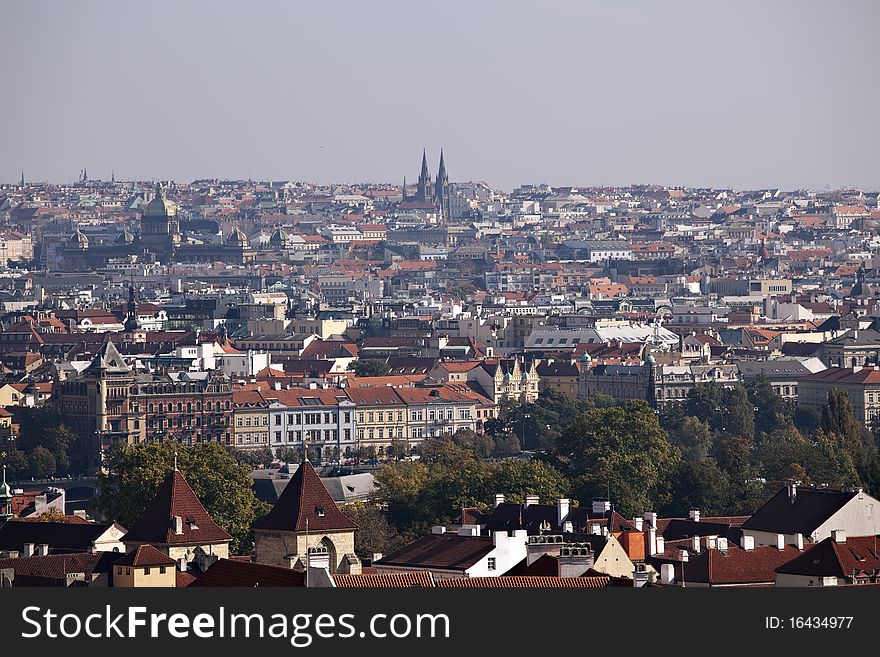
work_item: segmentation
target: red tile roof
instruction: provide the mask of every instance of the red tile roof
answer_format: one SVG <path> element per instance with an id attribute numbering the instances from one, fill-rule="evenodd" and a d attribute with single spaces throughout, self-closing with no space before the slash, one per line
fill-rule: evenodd
<path id="1" fill-rule="evenodd" d="M 339 531 L 356 529 L 356 525 L 340 511 L 310 463 L 306 461 L 300 465 L 269 513 L 255 522 L 252 528 L 259 529 L 298 532 L 306 532 L 307 524 L 310 531 Z"/>
<path id="2" fill-rule="evenodd" d="M 411 588 L 416 587 L 433 588 L 435 584 L 432 574 L 427 571 L 413 571 L 397 573 L 377 574 L 361 574 L 357 575 L 341 574 L 334 575 L 333 579 L 337 588 Z"/>
<path id="3" fill-rule="evenodd" d="M 447 578 L 436 581 L 435 586 L 439 588 L 604 588 L 609 585 L 610 577 L 564 577 L 526 576 L 512 576 L 506 577 Z"/>
<path id="4" fill-rule="evenodd" d="M 148 566 L 176 566 L 177 562 L 166 554 L 160 551 L 151 545 L 143 543 L 113 563 L 114 565 L 139 567 Z"/>
<path id="5" fill-rule="evenodd" d="M 213 521 L 184 477 L 178 470 L 174 470 L 167 477 L 150 504 L 142 515 L 130 529 L 123 539 L 126 543 L 181 544 L 197 544 L 201 545 L 231 541 L 232 537 Z M 175 517 L 180 517 L 182 521 L 182 530 L 179 535 L 175 530 Z"/>
<path id="6" fill-rule="evenodd" d="M 192 587 L 303 587 L 305 583 L 304 571 L 238 560 L 220 559 L 187 586 Z"/>

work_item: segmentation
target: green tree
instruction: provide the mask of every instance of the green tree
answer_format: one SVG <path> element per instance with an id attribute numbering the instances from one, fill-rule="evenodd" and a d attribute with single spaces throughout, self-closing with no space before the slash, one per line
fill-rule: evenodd
<path id="1" fill-rule="evenodd" d="M 707 456 L 712 445 L 712 435 L 708 423 L 693 416 L 685 416 L 676 428 L 670 431 L 670 440 L 680 451 L 684 460 L 699 461 Z"/>
<path id="2" fill-rule="evenodd" d="M 595 497 L 605 497 L 609 492 L 617 510 L 628 515 L 638 514 L 659 505 L 663 482 L 674 470 L 680 458 L 678 451 L 671 445 L 656 416 L 644 401 L 631 401 L 621 406 L 609 408 L 596 408 L 580 415 L 561 435 L 557 443 L 555 455 L 558 462 L 572 479 L 573 493 L 582 502 L 588 502 Z"/>
<path id="3" fill-rule="evenodd" d="M 56 475 L 56 459 L 52 452 L 42 446 L 36 446 L 30 453 L 28 458 L 29 466 L 29 472 L 32 477 L 39 479 L 50 477 Z"/>
<path id="4" fill-rule="evenodd" d="M 355 537 L 355 551 L 361 559 L 372 559 L 374 554 L 380 553 L 387 554 L 404 545 L 401 535 L 389 522 L 387 513 L 377 504 L 370 502 L 356 502 L 342 506 L 342 511 L 358 528 Z"/>
<path id="5" fill-rule="evenodd" d="M 723 423 L 722 387 L 713 381 L 705 384 L 698 384 L 692 387 L 688 394 L 683 410 L 685 415 L 692 416 L 706 422 L 713 431 L 721 430 Z"/>
<path id="6" fill-rule="evenodd" d="M 722 409 L 722 425 L 720 429 L 738 436 L 742 436 L 750 439 L 754 437 L 755 427 L 755 412 L 754 407 L 749 398 L 745 387 L 740 384 L 724 388 L 721 395 Z"/>
<path id="7" fill-rule="evenodd" d="M 366 377 L 383 376 L 389 374 L 391 370 L 386 361 L 379 359 L 357 359 L 349 363 L 348 370 L 354 372 L 359 377 Z"/>
<path id="8" fill-rule="evenodd" d="M 27 455 L 22 451 L 18 449 L 14 449 L 8 453 L 7 465 L 10 471 L 10 475 L 13 480 L 17 480 L 28 475 L 30 465 Z"/>
<path id="9" fill-rule="evenodd" d="M 546 504 L 555 504 L 557 499 L 569 496 L 570 483 L 560 471 L 548 463 L 539 461 L 511 460 L 506 460 L 495 464 L 491 469 L 491 488 L 490 497 L 484 500 L 487 504 L 496 492 L 505 493 L 506 501 L 523 503 L 526 495 L 538 495 L 541 501 Z"/>
<path id="10" fill-rule="evenodd" d="M 728 475 L 718 467 L 717 463 L 711 457 L 698 460 L 684 460 L 680 462 L 673 475 L 670 482 L 671 493 L 669 497 L 670 501 L 662 512 L 675 517 L 686 517 L 690 509 L 697 509 L 706 515 L 722 515 L 731 512 L 731 484 Z"/>
<path id="11" fill-rule="evenodd" d="M 462 428 L 455 432 L 452 437 L 452 441 L 457 445 L 465 449 L 471 450 L 476 458 L 482 459 L 491 456 L 495 448 L 495 444 L 491 436 L 468 429 Z"/>
<path id="12" fill-rule="evenodd" d="M 69 453 L 71 448 L 75 441 L 75 434 L 62 423 L 60 415 L 49 407 L 34 407 L 22 409 L 21 429 L 16 441 L 16 447 L 30 456 L 37 447 L 42 447 L 48 450 L 53 456 L 55 460 L 55 471 L 59 474 L 68 474 L 71 464 Z"/>
<path id="13" fill-rule="evenodd" d="M 776 393 L 769 381 L 764 375 L 760 375 L 745 384 L 749 402 L 753 408 L 757 409 L 754 413 L 754 430 L 758 433 L 769 433 L 775 429 L 779 422 L 791 417 L 793 413 L 793 409 L 789 403 Z"/>
<path id="14" fill-rule="evenodd" d="M 812 442 L 802 435 L 793 424 L 789 423 L 779 426 L 770 433 L 762 435 L 758 442 L 758 457 L 764 477 L 771 481 L 778 482 L 788 479 L 801 479 L 805 484 L 811 481 L 807 470 L 813 461 L 815 448 Z"/>
<path id="15" fill-rule="evenodd" d="M 268 465 L 274 461 L 274 457 L 270 449 L 266 448 L 251 450 L 232 450 L 231 452 L 237 463 L 247 466 L 252 469 L 262 465 Z"/>
<path id="16" fill-rule="evenodd" d="M 254 520 L 268 512 L 270 506 L 255 497 L 248 467 L 239 465 L 228 451 L 216 443 L 202 443 L 189 447 L 168 443 L 146 443 L 116 448 L 110 452 L 108 474 L 98 474 L 97 507 L 105 517 L 113 519 L 124 525 L 130 525 L 141 516 L 174 466 L 176 453 L 179 469 L 215 522 L 233 536 L 232 553 L 245 554 L 252 550 L 253 541 L 250 528 Z"/>

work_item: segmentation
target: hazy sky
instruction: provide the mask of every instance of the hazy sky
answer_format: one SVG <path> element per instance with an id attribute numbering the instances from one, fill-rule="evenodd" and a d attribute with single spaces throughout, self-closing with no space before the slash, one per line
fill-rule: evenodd
<path id="1" fill-rule="evenodd" d="M 422 147 L 428 148 L 432 173 L 442 145 L 451 180 L 483 180 L 507 190 L 521 183 L 594 185 L 639 183 L 747 187 L 880 186 L 880 3 L 873 0 L 690 0 L 347 0 L 75 1 L 0 0 L 0 181 L 17 181 L 22 167 L 30 180 L 73 181 L 84 166 L 92 178 L 154 178 L 188 180 L 209 177 L 311 180 L 319 182 L 394 181 L 417 178 Z"/>

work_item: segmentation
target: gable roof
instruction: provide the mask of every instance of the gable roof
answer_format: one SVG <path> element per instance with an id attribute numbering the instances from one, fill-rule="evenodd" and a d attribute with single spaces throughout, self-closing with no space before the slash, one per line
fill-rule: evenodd
<path id="1" fill-rule="evenodd" d="M 306 532 L 307 522 L 309 531 L 335 531 L 356 529 L 356 525 L 340 511 L 309 461 L 303 461 L 285 487 L 278 500 L 268 514 L 253 523 L 253 529 L 259 529 L 298 532 Z"/>
<path id="2" fill-rule="evenodd" d="M 783 488 L 741 525 L 743 529 L 786 534 L 802 533 L 806 538 L 857 495 L 857 491 L 850 492 L 830 489 L 817 489 L 806 487 L 797 487 L 794 502 L 791 501 L 787 487 Z"/>
<path id="3" fill-rule="evenodd" d="M 231 541 L 232 537 L 214 522 L 180 471 L 174 469 L 167 477 L 142 515 L 122 539 L 125 543 L 135 542 L 161 544 L 205 544 Z M 180 517 L 182 521 L 182 530 L 179 535 L 175 530 L 175 517 Z"/>
<path id="4" fill-rule="evenodd" d="M 176 566 L 177 562 L 166 554 L 160 551 L 151 545 L 147 544 L 137 545 L 135 549 L 127 553 L 122 557 L 114 562 L 114 566 L 131 566 L 135 567 L 154 566 Z"/>
<path id="5" fill-rule="evenodd" d="M 303 571 L 245 561 L 228 559 L 219 559 L 201 575 L 186 586 L 191 587 L 305 587 L 305 575 Z"/>
<path id="6" fill-rule="evenodd" d="M 466 537 L 448 533 L 427 535 L 399 549 L 375 563 L 376 567 L 387 566 L 398 566 L 461 571 L 473 566 L 494 549 L 493 540 L 487 537 Z"/>
<path id="7" fill-rule="evenodd" d="M 835 542 L 833 537 L 826 538 L 813 546 L 805 552 L 775 569 L 777 573 L 822 577 L 826 576 L 849 577 L 862 572 L 870 574 L 875 573 L 880 569 L 880 552 L 877 537 L 873 536 L 848 537 L 844 543 Z"/>
<path id="8" fill-rule="evenodd" d="M 79 551 L 86 552 L 91 551 L 94 542 L 112 526 L 108 524 L 52 521 L 48 522 L 11 519 L 0 527 L 0 550 L 18 551 L 22 552 L 25 543 L 42 544 L 48 545 L 51 551 Z"/>

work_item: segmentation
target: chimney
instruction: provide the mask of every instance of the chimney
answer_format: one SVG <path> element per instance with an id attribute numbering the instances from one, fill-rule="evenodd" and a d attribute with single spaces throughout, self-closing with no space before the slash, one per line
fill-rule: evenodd
<path id="1" fill-rule="evenodd" d="M 832 530 L 831 535 L 833 542 L 840 544 L 846 543 L 846 535 L 845 531 L 841 529 Z"/>
<path id="2" fill-rule="evenodd" d="M 441 525 L 435 525 L 437 526 L 432 526 L 431 531 L 432 534 L 437 535 L 441 535 L 446 533 L 446 527 Z"/>
<path id="3" fill-rule="evenodd" d="M 558 572 L 558 577 L 578 577 L 582 575 L 593 566 L 593 554 L 591 549 L 588 544 L 569 544 L 562 547 L 560 554 L 557 558 Z"/>
<path id="4" fill-rule="evenodd" d="M 558 556 L 564 544 L 562 535 L 537 535 L 528 537 L 528 541 L 526 545 L 526 560 L 528 567 L 543 555 Z"/>
<path id="5" fill-rule="evenodd" d="M 663 554 L 665 551 L 665 540 L 663 536 L 657 536 L 655 541 L 656 549 L 656 554 Z"/>
<path id="6" fill-rule="evenodd" d="M 795 545 L 798 550 L 803 552 L 804 544 L 804 539 L 803 534 L 799 533 L 795 533 Z"/>
<path id="7" fill-rule="evenodd" d="M 650 575 L 644 563 L 637 563 L 634 565 L 633 578 L 633 588 L 642 587 L 647 585 L 650 580 Z"/>
<path id="8" fill-rule="evenodd" d="M 698 522 L 700 521 L 700 511 L 697 509 L 691 509 L 689 512 L 689 518 L 691 521 Z"/>
<path id="9" fill-rule="evenodd" d="M 712 535 L 704 537 L 704 544 L 707 550 L 715 549 L 717 546 L 717 535 Z"/>
<path id="10" fill-rule="evenodd" d="M 611 504 L 609 500 L 601 499 L 594 499 L 592 502 L 592 514 L 604 514 L 611 510 Z"/>
<path id="11" fill-rule="evenodd" d="M 656 531 L 652 526 L 646 530 L 645 535 L 645 542 L 646 552 L 647 556 L 653 556 L 657 552 L 656 542 L 657 538 Z"/>
<path id="12" fill-rule="evenodd" d="M 573 533 L 574 529 L 572 521 L 567 520 L 562 523 L 562 531 L 566 533 Z"/>
<path id="13" fill-rule="evenodd" d="M 640 532 L 643 531 L 643 518 L 639 517 L 634 517 L 632 520 L 636 530 Z"/>
<path id="14" fill-rule="evenodd" d="M 788 492 L 790 503 L 793 504 L 795 503 L 797 495 L 797 482 L 789 482 L 787 485 Z"/>
<path id="15" fill-rule="evenodd" d="M 458 536 L 469 537 L 473 537 L 480 536 L 480 529 L 479 525 L 463 525 L 459 527 L 458 532 L 457 531 Z"/>
<path id="16" fill-rule="evenodd" d="M 174 516 L 173 520 L 174 522 L 174 530 L 176 535 L 180 535 L 183 534 L 183 518 L 180 516 Z"/>
<path id="17" fill-rule="evenodd" d="M 780 550 L 784 550 L 786 545 L 785 540 L 785 534 L 776 534 L 776 547 Z"/>
<path id="18" fill-rule="evenodd" d="M 697 536 L 693 536 L 691 540 L 691 545 L 692 551 L 696 554 L 700 553 L 701 549 L 701 537 Z"/>
<path id="19" fill-rule="evenodd" d="M 505 497 L 504 493 L 495 493 L 494 498 L 494 507 L 498 507 L 499 505 L 504 503 L 505 499 Z"/>
<path id="20" fill-rule="evenodd" d="M 669 585 L 673 583 L 674 579 L 674 565 L 670 563 L 666 563 L 661 565 L 661 583 Z"/>
<path id="21" fill-rule="evenodd" d="M 538 505 L 540 502 L 539 496 L 531 494 L 525 496 L 524 507 L 528 507 L 532 505 Z"/>
<path id="22" fill-rule="evenodd" d="M 716 546 L 719 551 L 726 552 L 728 549 L 728 539 L 725 537 L 718 537 L 716 542 Z"/>
<path id="23" fill-rule="evenodd" d="M 24 543 L 23 548 L 23 556 L 27 557 L 34 556 L 35 548 L 35 544 L 31 543 Z"/>
<path id="24" fill-rule="evenodd" d="M 746 535 L 741 536 L 741 546 L 743 550 L 748 551 L 754 550 L 755 542 L 754 536 Z"/>
<path id="25" fill-rule="evenodd" d="M 596 535 L 601 535 L 602 533 L 602 528 L 600 524 L 596 523 L 592 524 L 591 525 L 591 534 Z"/>
<path id="26" fill-rule="evenodd" d="M 47 556 L 49 552 L 49 544 L 38 544 L 36 547 L 36 556 Z"/>
<path id="27" fill-rule="evenodd" d="M 559 498 L 557 501 L 557 524 L 562 525 L 566 518 L 569 514 L 570 506 L 570 500 L 566 498 Z"/>
<path id="28" fill-rule="evenodd" d="M 652 528 L 657 529 L 657 514 L 654 512 L 644 512 L 644 521 L 648 523 Z"/>

